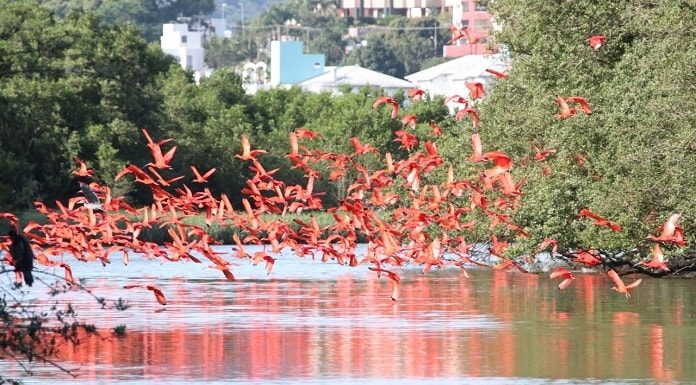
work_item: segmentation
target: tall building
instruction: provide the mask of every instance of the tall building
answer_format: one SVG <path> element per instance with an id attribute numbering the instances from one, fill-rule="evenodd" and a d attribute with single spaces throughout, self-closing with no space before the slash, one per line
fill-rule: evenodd
<path id="1" fill-rule="evenodd" d="M 443 56 L 452 58 L 467 55 L 478 55 L 491 53 L 492 47 L 488 44 L 487 39 L 494 27 L 491 14 L 489 13 L 486 5 L 474 0 L 446 0 L 446 6 L 452 8 L 452 25 L 458 28 L 462 28 L 466 27 L 470 35 L 478 39 L 478 43 L 471 44 L 465 39 L 461 39 L 450 45 L 443 46 Z"/>
<path id="2" fill-rule="evenodd" d="M 163 24 L 163 33 L 161 37 L 161 48 L 164 52 L 177 58 L 178 61 L 182 68 L 197 71 L 203 71 L 205 64 L 204 58 L 205 58 L 203 42 L 205 31 L 198 31 L 190 30 L 188 24 L 184 23 L 179 23 L 175 24 Z"/>
<path id="3" fill-rule="evenodd" d="M 472 44 L 464 39 L 459 40 L 450 45 L 443 46 L 443 57 L 453 58 L 468 55 L 478 55 L 495 53 L 496 49 L 490 45 L 487 38 L 494 27 L 492 17 L 484 3 L 476 0 L 341 0 L 339 10 L 344 16 L 359 17 L 381 17 L 387 15 L 398 15 L 410 17 L 421 17 L 430 15 L 437 11 L 442 12 L 452 10 L 452 24 L 458 28 L 466 27 L 470 34 L 478 39 L 478 43 Z M 357 29 L 354 34 L 358 34 Z"/>

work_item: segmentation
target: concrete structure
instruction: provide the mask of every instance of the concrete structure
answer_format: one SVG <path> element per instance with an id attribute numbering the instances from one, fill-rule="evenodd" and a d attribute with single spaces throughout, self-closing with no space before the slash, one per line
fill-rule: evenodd
<path id="1" fill-rule="evenodd" d="M 467 55 L 473 55 L 490 54 L 493 48 L 488 44 L 487 39 L 494 26 L 492 17 L 487 11 L 486 6 L 480 4 L 474 0 L 446 0 L 446 5 L 452 9 L 452 24 L 458 28 L 467 27 L 470 34 L 481 39 L 478 44 L 470 44 L 465 39 L 461 39 L 451 45 L 447 45 L 443 47 L 443 56 L 452 58 Z"/>
<path id="2" fill-rule="evenodd" d="M 322 54 L 307 54 L 303 53 L 303 42 L 299 41 L 271 41 L 271 86 L 298 84 L 303 81 L 317 76 L 324 73 L 325 61 L 325 56 Z"/>
<path id="3" fill-rule="evenodd" d="M 258 91 L 270 88 L 270 83 L 268 77 L 268 67 L 266 63 L 262 62 L 253 63 L 249 62 L 243 65 L 240 75 L 242 77 L 243 87 L 248 94 L 254 94 Z"/>
<path id="4" fill-rule="evenodd" d="M 488 68 L 503 72 L 509 67 L 509 63 L 505 62 L 501 55 L 467 55 L 436 66 L 431 67 L 413 74 L 407 75 L 406 79 L 413 83 L 419 88 L 425 90 L 428 94 L 446 96 L 459 95 L 468 98 L 469 92 L 465 85 L 466 82 L 479 82 L 483 83 L 485 89 L 493 80 L 493 75 L 485 71 Z"/>
<path id="5" fill-rule="evenodd" d="M 341 0 L 339 8 L 340 12 L 345 16 L 362 17 L 362 16 L 375 17 L 382 17 L 386 15 L 398 15 L 410 17 L 421 17 L 430 15 L 435 10 L 445 11 L 445 0 Z"/>
<path id="6" fill-rule="evenodd" d="M 497 48 L 491 45 L 487 38 L 495 27 L 492 17 L 487 11 L 487 7 L 475 0 L 341 0 L 339 12 L 345 16 L 360 17 L 382 17 L 386 15 L 400 15 L 410 17 L 419 17 L 428 16 L 437 11 L 442 12 L 452 10 L 452 20 L 451 24 L 459 28 L 467 27 L 471 35 L 480 39 L 478 44 L 470 44 L 465 39 L 461 39 L 451 45 L 443 46 L 443 56 L 451 58 L 467 55 L 493 54 Z M 348 31 L 351 37 L 360 38 L 373 30 L 354 28 Z"/>
<path id="7" fill-rule="evenodd" d="M 324 73 L 324 66 L 326 59 L 323 54 L 305 54 L 303 51 L 304 47 L 304 43 L 300 41 L 271 41 L 271 86 L 277 86 L 283 84 L 298 84 L 303 81 Z"/>
<path id="8" fill-rule="evenodd" d="M 213 35 L 217 37 L 226 37 L 225 33 L 228 32 L 231 36 L 231 31 L 227 30 L 226 27 L 226 23 L 225 19 L 221 18 L 211 18 L 210 21 L 212 28 Z"/>
<path id="9" fill-rule="evenodd" d="M 182 68 L 201 72 L 204 68 L 204 55 L 203 40 L 205 35 L 205 31 L 193 31 L 189 30 L 189 25 L 185 23 L 170 24 L 163 24 L 163 34 L 161 37 L 161 48 L 164 52 L 177 58 L 178 61 Z"/>
<path id="10" fill-rule="evenodd" d="M 250 63 L 246 64 L 242 72 L 245 90 L 249 93 L 254 93 L 259 90 L 274 87 L 288 87 L 296 85 L 310 92 L 331 92 L 337 94 L 346 86 L 356 89 L 368 86 L 373 86 L 383 88 L 387 94 L 393 94 L 396 90 L 413 88 L 413 84 L 407 81 L 364 68 L 356 65 L 340 67 L 325 67 L 325 56 L 321 54 L 304 54 L 302 41 L 271 41 L 270 85 L 265 79 L 266 69 L 263 63 L 254 64 Z"/>
<path id="11" fill-rule="evenodd" d="M 385 94 L 392 95 L 398 90 L 408 90 L 414 86 L 411 82 L 355 65 L 350 66 L 334 67 L 326 67 L 326 72 L 320 75 L 304 81 L 298 85 L 305 90 L 312 92 L 323 92 L 327 91 L 336 94 L 340 93 L 340 89 L 349 85 L 353 91 L 366 86 L 372 86 L 384 89 Z"/>

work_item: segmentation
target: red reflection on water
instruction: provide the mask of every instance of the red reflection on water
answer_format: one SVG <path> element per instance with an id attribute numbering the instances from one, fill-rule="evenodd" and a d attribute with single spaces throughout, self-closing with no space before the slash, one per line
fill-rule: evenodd
<path id="1" fill-rule="evenodd" d="M 574 285 L 579 289 L 577 290 L 578 296 L 577 301 L 578 301 L 584 304 L 585 313 L 589 316 L 593 315 L 595 311 L 594 302 L 597 288 L 595 287 L 595 283 L 596 277 L 589 275 L 576 275 L 576 279 L 574 281 Z"/>
<path id="2" fill-rule="evenodd" d="M 678 377 L 682 369 L 666 363 L 664 327 L 656 325 L 641 329 L 641 315 L 635 312 L 611 311 L 608 319 L 582 314 L 596 305 L 594 295 L 614 295 L 609 291 L 597 293 L 594 281 L 604 277 L 579 276 L 574 285 L 560 293 L 554 283 L 516 273 L 493 272 L 484 279 L 465 280 L 450 276 L 442 277 L 405 276 L 401 284 L 402 298 L 396 305 L 390 301 L 391 283 L 386 279 L 353 280 L 349 276 L 326 282 L 272 282 L 251 283 L 228 290 L 213 289 L 201 296 L 195 283 L 177 282 L 176 295 L 182 306 L 169 306 L 165 312 L 155 314 L 150 307 L 140 313 L 149 318 L 136 330 L 129 329 L 124 338 L 86 337 L 84 343 L 73 349 L 64 349 L 63 358 L 70 362 L 83 364 L 81 374 L 90 380 L 128 375 L 159 379 L 179 377 L 201 380 L 226 379 L 246 379 L 256 381 L 293 378 L 340 377 L 381 378 L 533 377 L 556 378 L 616 377 L 653 378 L 666 381 Z M 684 344 L 670 344 L 670 355 L 682 359 Z M 641 333 L 650 343 L 650 355 L 640 347 Z"/>
<path id="3" fill-rule="evenodd" d="M 652 325 L 650 331 L 650 346 L 651 368 L 651 373 L 654 378 L 660 381 L 672 381 L 674 377 L 671 371 L 664 366 L 664 331 L 662 326 L 658 325 Z"/>
<path id="4" fill-rule="evenodd" d="M 613 375 L 618 376 L 623 371 L 627 369 L 623 367 L 629 356 L 633 354 L 633 351 L 627 349 L 626 345 L 631 343 L 630 337 L 637 335 L 637 326 L 639 323 L 640 315 L 632 312 L 614 312 L 612 319 L 612 331 L 613 333 L 611 341 L 612 359 L 614 363 L 613 370 Z"/>

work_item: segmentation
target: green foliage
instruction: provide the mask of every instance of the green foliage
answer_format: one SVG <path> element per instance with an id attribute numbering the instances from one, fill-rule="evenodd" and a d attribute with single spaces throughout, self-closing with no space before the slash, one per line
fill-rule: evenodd
<path id="1" fill-rule="evenodd" d="M 259 46 L 267 48 L 267 30 L 270 34 L 272 40 L 279 40 L 281 35 L 293 36 L 299 40 L 303 40 L 308 51 L 326 54 L 326 61 L 328 65 L 337 65 L 343 60 L 345 43 L 341 39 L 347 27 L 346 20 L 338 15 L 336 11 L 336 5 L 334 1 L 299 0 L 292 0 L 286 3 L 273 5 L 262 13 L 258 18 L 250 23 L 249 27 L 251 31 L 264 31 L 264 33 L 256 36 Z"/>
<path id="2" fill-rule="evenodd" d="M 650 6 L 637 1 L 551 5 L 500 0 L 494 4 L 504 28 L 498 37 L 512 48 L 514 67 L 508 80 L 495 82 L 480 105 L 483 150 L 501 149 L 517 159 L 513 172 L 516 182 L 526 178 L 514 221 L 531 231 L 530 248 L 545 237 L 557 238 L 564 247 L 599 247 L 625 249 L 643 246 L 643 241 L 672 211 L 683 211 L 687 235 L 696 210 L 692 198 L 696 181 L 688 165 L 696 161 L 693 149 L 696 105 L 692 97 L 696 59 L 693 31 L 687 27 L 694 10 L 682 3 L 660 2 Z M 134 28 L 104 25 L 95 16 L 73 14 L 61 21 L 42 8 L 5 0 L 0 11 L 0 142 L 0 203 L 5 207 L 27 207 L 35 199 L 51 201 L 76 195 L 73 156 L 81 156 L 116 193 L 131 191 L 131 200 L 144 201 L 150 194 L 135 187 L 130 176 L 113 185 L 113 176 L 129 161 L 141 166 L 152 160 L 140 130 L 146 127 L 155 140 L 173 138 L 164 150 L 177 146 L 173 172 L 164 172 L 166 178 L 189 174 L 190 164 L 202 171 L 218 167 L 209 184 L 214 193 L 226 192 L 234 202 L 249 173 L 248 164 L 233 157 L 240 152 L 240 134 L 248 135 L 253 147 L 269 150 L 260 159 L 268 169 L 280 168 L 276 177 L 292 184 L 305 184 L 304 176 L 286 160 L 289 132 L 303 126 L 322 134 L 318 139 L 301 141 L 309 151 L 353 152 L 349 141 L 352 137 L 398 156 L 408 154 L 392 140 L 402 123 L 389 119 L 388 107 L 370 108 L 382 91 L 368 88 L 339 95 L 305 93 L 299 89 L 262 91 L 250 97 L 242 90 L 240 77 L 225 69 L 196 85 L 191 74 L 177 67 L 154 46 L 147 45 Z M 454 163 L 458 177 L 476 179 L 482 165 L 466 161 L 470 132 L 468 120 L 456 122 L 448 115 L 440 97 L 417 103 L 404 102 L 401 111 L 419 116 L 415 133 L 423 140 L 434 140 L 427 122 L 436 121 L 446 132 L 436 143 L 446 161 Z M 557 96 L 585 95 L 594 109 L 594 115 L 555 120 Z M 327 169 L 319 169 L 323 176 L 315 182 L 316 191 L 326 192 L 325 203 L 330 205 L 340 200 L 353 174 L 330 182 Z M 624 226 L 623 232 L 615 233 L 576 216 L 582 206 Z M 284 17 L 314 9 L 294 2 L 296 9 L 280 5 L 264 17 Z M 607 44 L 598 51 L 591 50 L 585 39 L 596 32 L 608 35 Z M 545 162 L 533 161 L 532 146 L 558 150 Z M 360 159 L 370 171 L 384 167 L 383 159 L 367 154 Z M 390 49 L 384 41 L 372 39 L 364 52 Z M 333 17 L 329 6 L 315 21 Z M 366 55 L 376 65 L 384 65 L 383 57 Z M 541 172 L 547 164 L 552 170 L 550 177 Z M 583 165 L 577 163 L 578 154 L 587 158 Z M 408 40 L 395 33 L 391 41 Z M 561 17 L 552 16 L 552 7 Z"/>
<path id="3" fill-rule="evenodd" d="M 384 39 L 403 65 L 406 74 L 411 74 L 420 71 L 424 60 L 432 58 L 441 58 L 443 47 L 448 38 L 446 28 L 440 28 L 440 24 L 434 17 L 424 17 L 411 19 L 403 18 L 396 18 L 389 25 L 389 27 L 396 28 L 405 28 L 391 30 L 385 34 Z M 415 29 L 418 28 L 438 28 L 433 30 L 429 29 Z"/>
<path id="4" fill-rule="evenodd" d="M 696 121 L 696 102 L 693 97 L 696 62 L 696 32 L 688 26 L 696 17 L 696 8 L 685 1 L 580 1 L 574 2 L 501 0 L 492 2 L 493 12 L 504 27 L 497 38 L 511 48 L 514 66 L 509 78 L 494 85 L 481 107 L 481 128 L 484 150 L 502 149 L 517 159 L 533 155 L 532 146 L 557 149 L 558 153 L 545 162 L 553 169 L 550 177 L 541 176 L 541 164 L 530 160 L 530 166 L 512 170 L 516 178 L 528 177 L 516 219 L 533 233 L 530 245 L 546 236 L 557 237 L 564 247 L 599 247 L 624 250 L 644 246 L 644 239 L 673 212 L 683 212 L 682 221 L 687 234 L 695 230 L 696 207 L 693 199 L 696 177 L 690 165 L 696 161 L 694 125 Z M 552 117 L 559 110 L 554 98 L 574 95 L 586 97 L 595 113 L 558 121 Z M 582 206 L 624 226 L 623 232 L 614 233 L 606 228 L 591 225 L 591 221 L 576 218 Z M 595 52 L 585 40 L 595 34 L 607 35 L 607 43 Z M 574 160 L 579 153 L 587 159 L 583 166 Z"/>
<path id="5" fill-rule="evenodd" d="M 0 140 L 2 147 L 0 158 L 0 204 L 12 207 L 27 206 L 35 199 L 71 195 L 78 189 L 70 174 L 73 156 L 79 156 L 94 164 L 98 164 L 110 173 L 120 164 L 119 155 L 134 159 L 128 148 L 128 138 L 119 135 L 118 127 L 135 127 L 158 126 L 163 119 L 157 108 L 159 96 L 155 83 L 158 75 L 167 71 L 172 62 L 157 48 L 147 45 L 134 28 L 119 26 L 106 27 L 92 14 L 71 14 L 63 20 L 56 19 L 50 12 L 34 3 L 3 0 L 0 4 L 0 75 Z"/>
<path id="6" fill-rule="evenodd" d="M 151 197 L 149 190 L 135 184 L 131 175 L 114 182 L 115 176 L 128 162 L 143 167 L 152 159 L 141 132 L 144 127 L 156 141 L 170 138 L 174 140 L 162 146 L 165 152 L 177 145 L 172 171 L 162 171 L 163 177 L 190 176 L 190 166 L 194 165 L 201 171 L 217 168 L 208 185 L 215 194 L 226 193 L 234 203 L 239 201 L 241 188 L 250 174 L 247 163 L 234 158 L 240 151 L 241 133 L 249 137 L 253 147 L 269 150 L 261 159 L 268 169 L 279 168 L 277 178 L 292 184 L 305 184 L 304 176 L 284 157 L 288 147 L 288 132 L 305 126 L 320 133 L 321 138 L 303 143 L 308 149 L 346 153 L 353 151 L 348 141 L 355 136 L 363 143 L 398 152 L 391 133 L 402 126 L 383 108 L 371 109 L 372 102 L 383 91 L 368 88 L 339 96 L 307 93 L 299 89 L 262 91 L 251 97 L 243 92 L 241 79 L 230 70 L 219 70 L 196 85 L 191 74 L 181 69 L 152 45 L 147 45 L 134 29 L 118 25 L 107 26 L 90 14 L 72 14 L 62 21 L 39 7 L 10 2 L 0 13 L 2 24 L 0 47 L 4 53 L 17 52 L 21 55 L 2 55 L 0 67 L 6 75 L 0 79 L 2 120 L 0 130 L 0 203 L 7 208 L 29 207 L 34 200 L 52 201 L 75 196 L 78 187 L 72 172 L 75 168 L 73 157 L 78 156 L 96 171 L 96 180 L 112 187 L 114 195 L 126 194 L 133 203 L 147 203 Z M 351 175 L 337 181 L 328 181 L 328 169 L 321 169 L 324 177 L 316 182 L 316 190 L 327 193 L 324 201 L 330 205 L 341 199 Z M 439 99 L 435 104 L 424 103 L 412 106 L 422 119 L 440 120 L 446 113 Z M 383 168 L 383 160 L 371 155 L 363 160 L 370 169 Z"/>
<path id="7" fill-rule="evenodd" d="M 396 77 L 401 78 L 405 75 L 405 68 L 403 64 L 399 59 L 391 47 L 390 47 L 380 38 L 376 36 L 369 38 L 366 46 L 359 46 L 353 49 L 350 55 L 344 60 L 346 65 L 356 64 L 369 69 Z"/>
<path id="8" fill-rule="evenodd" d="M 246 105 L 251 102 L 242 89 L 240 77 L 229 70 L 218 70 L 209 78 L 204 79 L 199 86 L 195 84 L 187 73 L 178 68 L 172 68 L 169 77 L 163 80 L 163 109 L 168 118 L 168 124 L 158 134 L 155 130 L 157 138 L 174 138 L 177 151 L 173 164 L 178 173 L 189 172 L 190 165 L 194 165 L 201 171 L 216 167 L 218 171 L 210 181 L 213 190 L 226 192 L 232 197 L 237 195 L 243 181 L 240 177 L 243 173 L 241 163 L 234 159 L 234 154 L 241 152 L 240 141 L 240 133 L 252 133 L 252 110 Z"/>
<path id="9" fill-rule="evenodd" d="M 238 34 L 231 38 L 222 38 L 216 37 L 206 42 L 205 60 L 207 65 L 213 68 L 232 67 L 247 61 L 253 61 L 257 59 L 258 49 L 256 41 L 251 36 L 251 34 Z"/>
<path id="10" fill-rule="evenodd" d="M 97 15 L 110 24 L 132 24 L 140 30 L 148 41 L 157 41 L 161 33 L 162 24 L 174 21 L 178 16 L 190 16 L 210 13 L 215 8 L 214 0 L 160 1 L 127 0 L 111 1 L 71 0 L 39 0 L 39 3 L 47 9 L 54 11 L 58 15 L 64 17 L 73 12 L 88 12 Z"/>

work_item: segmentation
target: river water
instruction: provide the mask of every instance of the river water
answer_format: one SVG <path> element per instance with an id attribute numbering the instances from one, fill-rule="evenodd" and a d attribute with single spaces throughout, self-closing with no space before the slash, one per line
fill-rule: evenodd
<path id="1" fill-rule="evenodd" d="M 86 278 L 86 286 L 102 297 L 125 299 L 131 306 L 124 311 L 102 310 L 84 294 L 72 293 L 58 297 L 60 301 L 73 301 L 82 318 L 97 324 L 104 337 L 113 326 L 125 324 L 128 330 L 123 338 L 87 337 L 77 348 L 63 348 L 60 361 L 79 375 L 76 379 L 41 365 L 34 366 L 36 375 L 28 377 L 7 361 L 0 361 L 0 374 L 21 379 L 26 383 L 78 384 L 241 383 L 438 384 L 451 383 L 494 384 L 566 384 L 611 383 L 617 384 L 696 383 L 696 281 L 673 279 L 645 279 L 629 300 L 610 289 L 612 285 L 604 275 L 578 275 L 573 285 L 562 291 L 547 276 L 470 269 L 468 280 L 455 268 L 423 274 L 418 269 L 403 269 L 399 302 L 390 301 L 391 282 L 362 266 L 353 268 L 292 256 L 280 257 L 269 276 L 263 266 L 241 261 L 233 269 L 237 281 L 227 281 L 219 271 L 192 262 L 164 263 L 132 257 L 127 267 L 115 259 L 111 265 L 72 263 L 76 278 Z M 157 284 L 169 300 L 166 306 L 159 305 L 150 291 L 143 289 L 123 290 L 123 284 Z M 40 304 L 51 300 L 37 285 L 28 294 Z"/>

